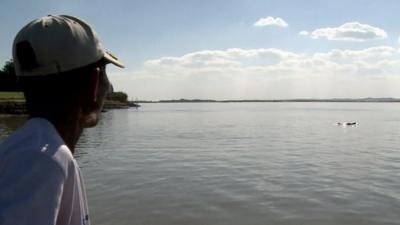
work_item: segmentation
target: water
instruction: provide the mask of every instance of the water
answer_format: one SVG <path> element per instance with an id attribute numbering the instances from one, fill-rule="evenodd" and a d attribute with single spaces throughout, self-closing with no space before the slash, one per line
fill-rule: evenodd
<path id="1" fill-rule="evenodd" d="M 197 103 L 193 104 L 144 104 L 140 110 L 114 110 L 103 114 L 103 119 L 97 127 L 85 131 L 78 145 L 76 156 L 82 168 L 86 182 L 92 220 L 92 224 L 175 224 L 249 225 L 261 224 L 400 224 L 400 125 L 400 105 L 392 103 Z M 25 120 L 20 117 L 0 117 L 0 140 Z M 339 121 L 357 121 L 359 125 L 352 127 L 342 127 L 334 124 Z"/>

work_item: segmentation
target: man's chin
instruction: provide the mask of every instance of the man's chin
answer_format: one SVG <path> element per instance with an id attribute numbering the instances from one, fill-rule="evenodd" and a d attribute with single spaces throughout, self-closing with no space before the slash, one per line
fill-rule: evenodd
<path id="1" fill-rule="evenodd" d="M 89 128 L 93 127 L 97 125 L 99 120 L 99 115 L 98 115 L 94 113 L 93 113 L 89 115 L 82 121 L 82 127 L 85 128 Z"/>

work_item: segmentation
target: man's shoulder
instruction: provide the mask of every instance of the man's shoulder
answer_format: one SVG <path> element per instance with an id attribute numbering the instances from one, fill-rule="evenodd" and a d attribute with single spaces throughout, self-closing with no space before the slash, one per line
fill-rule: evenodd
<path id="1" fill-rule="evenodd" d="M 66 176 L 74 160 L 71 152 L 50 122 L 44 119 L 38 118 L 30 120 L 22 127 L 17 130 L 7 138 L 4 142 L 0 144 L 0 161 L 4 161 L 0 164 L 31 163 L 39 162 L 43 164 L 43 166 L 55 166 L 60 168 L 65 177 Z"/>

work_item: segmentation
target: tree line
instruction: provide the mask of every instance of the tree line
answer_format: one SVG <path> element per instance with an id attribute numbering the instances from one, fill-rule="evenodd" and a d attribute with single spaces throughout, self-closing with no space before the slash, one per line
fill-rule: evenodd
<path id="1" fill-rule="evenodd" d="M 0 70 L 0 91 L 6 91 L 10 92 L 15 91 L 20 91 L 20 89 L 18 86 L 17 82 L 17 78 L 15 74 L 15 70 L 13 61 L 11 60 L 10 60 L 6 62 Z"/>

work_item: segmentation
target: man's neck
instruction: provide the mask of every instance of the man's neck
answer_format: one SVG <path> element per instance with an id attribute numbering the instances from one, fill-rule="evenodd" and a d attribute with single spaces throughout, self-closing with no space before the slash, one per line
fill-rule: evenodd
<path id="1" fill-rule="evenodd" d="M 73 116 L 68 116 L 62 119 L 48 118 L 47 118 L 54 126 L 59 134 L 61 136 L 65 143 L 71 151 L 73 154 L 75 150 L 75 147 L 82 133 L 83 129 L 80 125 L 79 120 L 79 119 Z"/>

